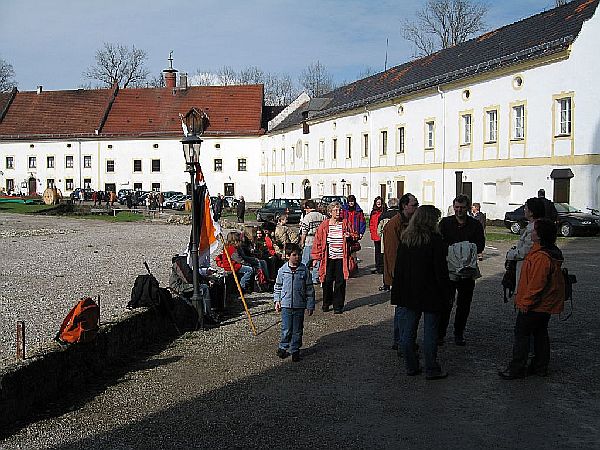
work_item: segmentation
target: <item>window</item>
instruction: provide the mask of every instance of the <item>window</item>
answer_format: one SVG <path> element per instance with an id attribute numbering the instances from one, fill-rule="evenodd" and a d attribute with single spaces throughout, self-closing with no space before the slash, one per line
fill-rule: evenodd
<path id="1" fill-rule="evenodd" d="M 134 183 L 133 186 L 134 191 L 141 191 L 142 189 L 142 183 L 141 183 L 137 182 L 139 183 Z"/>
<path id="2" fill-rule="evenodd" d="M 433 149 L 435 141 L 434 140 L 435 122 L 433 121 L 429 121 L 427 122 L 426 123 L 426 148 L 429 149 Z"/>
<path id="3" fill-rule="evenodd" d="M 285 183 L 282 182 L 281 185 L 281 193 L 284 194 L 285 194 Z"/>
<path id="4" fill-rule="evenodd" d="M 224 195 L 227 196 L 235 196 L 234 184 L 232 183 L 224 183 Z"/>
<path id="5" fill-rule="evenodd" d="M 54 168 L 54 156 L 47 156 L 47 168 Z"/>
<path id="6" fill-rule="evenodd" d="M 490 182 L 488 182 L 483 184 L 482 201 L 485 203 L 495 203 L 496 201 L 496 183 Z"/>
<path id="7" fill-rule="evenodd" d="M 363 151 L 362 156 L 366 158 L 367 157 L 369 156 L 369 136 L 368 134 L 364 134 L 363 137 Z"/>
<path id="8" fill-rule="evenodd" d="M 160 159 L 153 159 L 151 162 L 151 171 L 154 172 L 160 172 L 161 168 L 161 163 Z"/>
<path id="9" fill-rule="evenodd" d="M 291 148 L 291 153 L 290 162 L 293 164 L 295 160 L 295 148 L 293 145 Z"/>
<path id="10" fill-rule="evenodd" d="M 275 169 L 276 167 L 276 151 L 274 148 L 272 151 L 272 168 Z"/>
<path id="11" fill-rule="evenodd" d="M 67 155 L 65 158 L 65 167 L 68 168 L 73 168 L 73 156 L 71 155 Z"/>
<path id="12" fill-rule="evenodd" d="M 238 159 L 238 171 L 247 171 L 246 159 L 245 158 L 242 158 Z"/>
<path id="13" fill-rule="evenodd" d="M 387 147 L 388 143 L 387 132 L 386 130 L 382 130 L 380 134 L 381 148 L 380 153 L 383 157 L 387 155 Z"/>
<path id="14" fill-rule="evenodd" d="M 486 112 L 486 142 L 497 142 L 497 110 L 491 110 Z"/>
<path id="15" fill-rule="evenodd" d="M 346 139 L 346 157 L 347 159 L 351 159 L 352 155 L 352 137 L 350 136 L 349 135 Z"/>
<path id="16" fill-rule="evenodd" d="M 65 190 L 70 191 L 72 191 L 74 187 L 73 183 L 73 179 L 65 179 Z"/>
<path id="17" fill-rule="evenodd" d="M 136 172 L 142 172 L 142 160 L 137 159 L 139 160 L 133 160 L 133 171 Z"/>
<path id="18" fill-rule="evenodd" d="M 28 166 L 31 170 L 31 168 L 36 168 L 36 157 L 29 157 L 28 160 Z"/>
<path id="19" fill-rule="evenodd" d="M 525 135 L 525 124 L 524 109 L 524 105 L 518 105 L 513 107 L 513 139 L 520 140 L 524 139 Z"/>
<path id="20" fill-rule="evenodd" d="M 294 184 L 292 181 L 291 186 L 291 192 L 289 193 L 294 194 Z"/>
<path id="21" fill-rule="evenodd" d="M 85 189 L 91 189 L 91 179 L 89 178 L 84 178 L 84 182 L 83 184 Z"/>
<path id="22" fill-rule="evenodd" d="M 14 190 L 14 179 L 6 179 L 6 189 L 7 193 L 12 193 Z"/>
<path id="23" fill-rule="evenodd" d="M 214 172 L 222 172 L 222 159 L 214 159 Z"/>
<path id="24" fill-rule="evenodd" d="M 336 183 L 332 183 L 332 195 L 337 195 L 337 185 Z"/>
<path id="25" fill-rule="evenodd" d="M 403 154 L 405 151 L 405 129 L 402 125 L 402 127 L 398 127 L 397 131 L 398 135 L 398 139 L 397 152 L 399 154 Z"/>
<path id="26" fill-rule="evenodd" d="M 14 169 L 14 157 L 10 156 L 11 157 L 7 156 L 6 159 L 5 165 L 6 169 Z"/>
<path id="27" fill-rule="evenodd" d="M 566 98 L 558 99 L 559 115 L 559 135 L 570 135 L 572 128 L 572 111 L 571 98 L 570 97 Z"/>
<path id="28" fill-rule="evenodd" d="M 151 190 L 155 192 L 160 192 L 161 188 L 160 187 L 160 183 L 152 183 L 151 186 Z M 157 145 L 156 143 L 155 145 Z"/>
<path id="29" fill-rule="evenodd" d="M 462 145 L 470 144 L 472 137 L 472 114 L 462 114 Z"/>
<path id="30" fill-rule="evenodd" d="M 115 168 L 114 160 L 107 160 L 106 163 L 106 172 L 114 172 Z"/>
<path id="31" fill-rule="evenodd" d="M 332 141 L 332 159 L 337 159 L 337 140 L 335 137 Z"/>
<path id="32" fill-rule="evenodd" d="M 319 144 L 319 160 L 324 160 L 325 152 L 325 143 L 324 141 L 320 141 Z"/>
<path id="33" fill-rule="evenodd" d="M 54 179 L 47 179 L 47 188 L 53 188 L 55 184 L 54 181 Z"/>
<path id="34" fill-rule="evenodd" d="M 85 156 L 84 157 L 84 168 L 91 168 L 91 156 L 87 155 Z"/>
<path id="35" fill-rule="evenodd" d="M 283 168 L 285 165 L 285 148 L 282 148 L 281 151 L 281 164 Z"/>

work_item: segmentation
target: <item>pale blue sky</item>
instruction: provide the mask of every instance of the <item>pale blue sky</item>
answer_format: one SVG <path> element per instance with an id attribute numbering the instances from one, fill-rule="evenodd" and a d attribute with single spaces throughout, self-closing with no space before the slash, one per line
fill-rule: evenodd
<path id="1" fill-rule="evenodd" d="M 147 65 L 154 76 L 166 67 L 169 51 L 174 50 L 174 68 L 192 74 L 198 69 L 213 71 L 226 64 L 238 70 L 253 64 L 268 72 L 289 73 L 295 80 L 305 66 L 318 59 L 332 72 L 336 82 L 351 81 L 368 66 L 379 72 L 384 68 L 386 38 L 389 39 L 388 68 L 411 59 L 412 45 L 402 38 L 400 30 L 403 18 L 412 16 L 425 0 L 218 0 L 102 0 L 0 0 L 0 57 L 13 64 L 20 91 L 35 90 L 37 85 L 43 85 L 45 90 L 74 89 L 86 82 L 81 73 L 93 63 L 94 53 L 105 42 L 131 44 L 146 51 L 148 58 Z M 553 0 L 509 0 L 493 2 L 489 0 L 490 9 L 487 21 L 490 30 L 553 7 Z"/>

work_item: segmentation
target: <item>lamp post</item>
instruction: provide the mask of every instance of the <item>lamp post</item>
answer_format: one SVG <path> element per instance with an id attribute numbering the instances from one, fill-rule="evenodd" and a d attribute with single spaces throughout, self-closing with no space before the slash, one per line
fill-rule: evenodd
<path id="1" fill-rule="evenodd" d="M 203 212 L 202 201 L 204 197 L 206 186 L 203 184 L 196 188 L 196 168 L 199 163 L 200 151 L 202 140 L 195 132 L 203 130 L 196 130 L 188 128 L 188 133 L 182 140 L 183 150 L 186 163 L 186 170 L 190 175 L 190 183 L 192 195 L 192 226 L 191 249 L 193 280 L 193 293 L 191 301 L 198 314 L 198 327 L 202 329 L 204 326 L 204 312 L 203 303 L 199 288 L 199 234 Z"/>
<path id="2" fill-rule="evenodd" d="M 343 196 L 347 195 L 345 193 L 346 181 L 345 179 L 341 179 L 342 189 L 342 194 Z"/>

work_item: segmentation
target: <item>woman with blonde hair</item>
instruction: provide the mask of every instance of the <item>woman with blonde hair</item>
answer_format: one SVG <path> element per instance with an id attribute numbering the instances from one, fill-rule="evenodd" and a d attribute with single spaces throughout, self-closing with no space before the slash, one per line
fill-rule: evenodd
<path id="1" fill-rule="evenodd" d="M 450 296 L 450 286 L 446 259 L 447 248 L 438 230 L 438 222 L 442 213 L 432 205 L 423 205 L 416 210 L 401 238 L 396 261 L 391 295 L 392 303 L 404 308 L 401 327 L 402 331 L 401 342 L 404 355 L 407 375 L 414 376 L 421 373 L 418 356 L 415 349 L 416 337 L 421 315 L 424 315 L 424 347 L 426 378 L 430 380 L 445 378 L 448 372 L 443 371 L 437 360 L 437 336 L 440 313 L 448 309 Z"/>
<path id="2" fill-rule="evenodd" d="M 339 202 L 333 202 L 328 205 L 328 211 L 330 218 L 323 221 L 316 231 L 311 254 L 312 259 L 319 261 L 319 279 L 322 284 L 323 292 L 323 302 L 322 311 L 327 312 L 333 304 L 334 314 L 342 314 L 345 301 L 346 281 L 350 275 L 348 264 L 350 255 L 348 241 L 355 233 L 347 219 L 341 219 L 340 214 L 341 206 Z"/>

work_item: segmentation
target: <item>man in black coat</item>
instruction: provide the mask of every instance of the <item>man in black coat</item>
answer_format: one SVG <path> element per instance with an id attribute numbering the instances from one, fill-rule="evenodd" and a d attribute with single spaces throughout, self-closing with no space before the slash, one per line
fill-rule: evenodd
<path id="1" fill-rule="evenodd" d="M 447 246 L 460 242 L 467 241 L 476 244 L 478 254 L 482 253 L 485 247 L 485 236 L 481 223 L 467 214 L 470 208 L 470 201 L 468 196 L 460 194 L 453 201 L 454 215 L 443 218 L 440 222 L 440 231 Z M 462 346 L 466 345 L 464 334 L 472 300 L 475 283 L 475 278 L 465 278 L 455 281 L 451 281 L 452 295 L 450 308 L 441 315 L 439 329 L 438 345 L 442 345 L 446 334 L 455 295 L 457 304 L 454 325 L 454 336 L 456 345 Z"/>
<path id="2" fill-rule="evenodd" d="M 223 197 L 219 192 L 213 206 L 213 218 L 215 222 L 219 221 L 222 214 L 223 208 L 223 202 L 224 198 Z"/>
<path id="3" fill-rule="evenodd" d="M 240 196 L 240 198 L 238 202 L 236 207 L 237 217 L 237 222 L 240 223 L 244 223 L 245 209 L 245 201 L 243 196 Z"/>
<path id="4" fill-rule="evenodd" d="M 544 189 L 538 189 L 538 198 L 541 198 L 544 203 L 545 213 L 544 217 L 550 220 L 554 223 L 556 223 L 558 216 L 558 214 L 553 202 L 546 198 Z"/>

